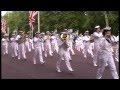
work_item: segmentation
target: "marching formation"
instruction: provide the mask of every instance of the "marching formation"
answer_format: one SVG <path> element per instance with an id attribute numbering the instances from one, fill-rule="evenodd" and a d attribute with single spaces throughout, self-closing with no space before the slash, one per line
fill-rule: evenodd
<path id="1" fill-rule="evenodd" d="M 59 55 L 59 59 L 57 60 L 56 61 L 56 68 L 57 72 L 61 72 L 61 61 L 64 60 L 67 67 L 69 71 L 73 72 L 74 70 L 71 65 L 70 62 L 72 60 L 71 55 L 75 55 L 75 54 L 74 50 L 76 49 L 78 51 L 83 54 L 84 58 L 88 59 L 87 58 L 87 54 L 90 54 L 91 58 L 93 58 L 93 66 L 98 66 L 98 69 L 96 79 L 101 79 L 104 71 L 105 67 L 108 66 L 112 75 L 114 79 L 118 79 L 119 77 L 117 73 L 115 62 L 115 61 L 119 62 L 118 55 L 119 57 L 119 33 L 117 37 L 113 35 L 111 35 L 111 28 L 109 27 L 107 27 L 103 29 L 100 28 L 100 26 L 95 26 L 95 30 L 93 34 L 90 35 L 89 31 L 85 31 L 84 36 L 81 32 L 78 36 L 78 34 L 77 32 L 73 32 L 72 29 L 64 29 L 64 31 L 59 34 L 56 32 L 51 32 L 47 31 L 46 33 L 42 32 L 43 33 L 37 32 L 35 33 L 34 37 L 32 37 L 28 34 L 30 33 L 26 33 L 23 31 L 19 31 L 18 35 L 13 33 L 9 40 L 9 36 L 8 34 L 4 34 L 2 40 L 2 51 L 3 55 L 9 54 L 8 53 L 8 46 L 10 42 L 11 52 L 11 57 L 15 58 L 16 56 L 18 59 L 22 59 L 27 60 L 26 53 L 33 51 L 34 51 L 33 58 L 33 64 L 36 64 L 37 61 L 35 60 L 39 60 L 40 64 L 43 64 L 47 61 L 43 59 L 43 58 L 44 55 L 46 59 L 48 56 L 53 57 L 55 52 L 56 53 Z M 114 50 L 113 51 L 113 46 L 118 47 Z M 113 56 L 114 54 L 115 58 Z"/>

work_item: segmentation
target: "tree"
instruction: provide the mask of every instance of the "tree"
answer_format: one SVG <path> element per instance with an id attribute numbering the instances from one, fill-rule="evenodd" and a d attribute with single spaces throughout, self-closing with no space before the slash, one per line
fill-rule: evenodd
<path id="1" fill-rule="evenodd" d="M 106 26 L 105 17 L 105 12 L 107 13 L 107 18 L 109 22 L 109 26 L 112 27 L 112 30 L 111 30 L 113 34 L 117 34 L 117 33 L 119 26 L 119 15 L 118 11 L 44 11 L 40 11 L 40 25 L 41 27 L 40 32 L 53 31 L 56 29 L 60 32 L 64 30 L 64 29 L 68 29 L 71 28 L 75 30 L 78 30 L 83 33 L 87 30 L 88 30 L 92 33 L 94 32 L 94 28 L 96 25 L 100 25 L 100 26 L 104 27 Z M 10 17 L 8 20 L 8 13 L 1 18 L 3 18 L 7 21 L 7 25 L 11 26 L 10 27 L 10 30 L 13 30 L 18 28 L 18 30 L 22 30 L 26 32 L 30 31 L 29 22 L 29 17 L 28 19 L 29 14 L 28 11 L 14 11 L 9 14 L 9 18 Z M 38 32 L 38 24 L 37 17 L 38 19 L 37 15 L 35 18 L 36 20 L 34 24 L 33 24 L 35 29 L 34 30 L 34 34 L 37 30 Z"/>

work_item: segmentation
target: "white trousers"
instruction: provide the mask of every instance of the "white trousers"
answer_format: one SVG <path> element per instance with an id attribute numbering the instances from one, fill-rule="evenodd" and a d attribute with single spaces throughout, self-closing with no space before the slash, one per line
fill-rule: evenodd
<path id="1" fill-rule="evenodd" d="M 22 44 L 18 44 L 18 58 L 19 60 L 22 56 L 25 60 L 26 58 L 25 51 L 25 47 L 24 43 L 20 43 Z"/>
<path id="2" fill-rule="evenodd" d="M 11 44 L 11 56 L 14 57 L 18 56 L 17 49 L 18 48 L 17 43 L 13 42 Z"/>
<path id="3" fill-rule="evenodd" d="M 43 52 L 44 50 L 44 43 L 41 43 L 41 46 Z"/>
<path id="4" fill-rule="evenodd" d="M 71 42 L 69 42 L 69 49 L 67 50 L 71 51 L 72 55 L 74 55 L 75 54 L 73 48 L 73 43 Z"/>
<path id="5" fill-rule="evenodd" d="M 71 56 L 69 50 L 67 55 L 69 60 L 72 60 Z"/>
<path id="6" fill-rule="evenodd" d="M 95 42 L 91 43 L 91 46 L 93 50 L 94 48 L 94 43 Z"/>
<path id="7" fill-rule="evenodd" d="M 78 45 L 78 42 L 75 41 L 75 45 L 74 43 L 75 47 L 76 50 Z"/>
<path id="8" fill-rule="evenodd" d="M 18 49 L 18 43 L 16 43 L 17 51 Z"/>
<path id="9" fill-rule="evenodd" d="M 59 54 L 59 58 L 56 64 L 56 66 L 57 70 L 61 70 L 60 69 L 61 62 L 63 57 L 65 62 L 65 63 L 69 71 L 73 70 L 69 61 L 68 54 L 67 50 L 66 52 L 62 52 L 64 53 L 60 52 Z"/>
<path id="10" fill-rule="evenodd" d="M 33 43 L 30 42 L 30 48 L 31 50 L 35 48 L 34 47 Z"/>
<path id="11" fill-rule="evenodd" d="M 117 45 L 117 49 L 116 47 L 114 54 L 115 54 L 115 61 L 117 61 L 118 60 L 119 62 L 119 45 Z"/>
<path id="12" fill-rule="evenodd" d="M 75 49 L 79 51 L 80 51 L 80 46 L 79 42 L 75 42 Z"/>
<path id="13" fill-rule="evenodd" d="M 93 63 L 97 64 L 98 55 L 99 47 L 98 45 L 94 44 L 94 48 L 93 53 L 94 57 L 93 58 Z"/>
<path id="14" fill-rule="evenodd" d="M 2 45 L 3 47 L 2 46 L 3 49 L 2 50 L 4 55 L 7 54 L 8 54 L 8 44 L 4 45 Z"/>
<path id="15" fill-rule="evenodd" d="M 91 56 L 92 57 L 93 57 L 93 53 L 91 44 L 88 42 L 83 45 L 85 45 L 83 50 L 84 56 L 86 56 L 88 52 Z"/>
<path id="16" fill-rule="evenodd" d="M 56 41 L 55 43 L 51 43 L 52 52 L 56 51 L 58 54 L 58 45 Z"/>
<path id="17" fill-rule="evenodd" d="M 37 56 L 38 54 L 38 58 L 41 64 L 44 62 L 43 59 L 41 47 L 37 47 L 39 48 L 35 47 L 34 50 L 33 62 L 36 63 Z"/>
<path id="18" fill-rule="evenodd" d="M 52 56 L 51 44 L 49 43 L 46 44 L 45 42 L 45 57 L 47 57 L 47 52 L 49 52 L 49 55 Z"/>
<path id="19" fill-rule="evenodd" d="M 119 77 L 117 73 L 116 67 L 114 62 L 112 54 L 108 56 L 100 59 L 98 59 L 98 63 L 99 67 L 98 69 L 96 78 L 99 79 L 102 77 L 104 70 L 106 66 L 106 62 L 107 63 L 111 73 L 114 79 L 118 79 Z"/>
<path id="20" fill-rule="evenodd" d="M 25 47 L 26 51 L 31 52 L 31 50 L 29 42 L 25 42 Z"/>

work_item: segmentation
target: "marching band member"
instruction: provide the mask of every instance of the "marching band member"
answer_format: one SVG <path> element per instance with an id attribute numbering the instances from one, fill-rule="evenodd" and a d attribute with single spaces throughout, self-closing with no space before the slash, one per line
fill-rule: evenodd
<path id="1" fill-rule="evenodd" d="M 31 51 L 33 48 L 34 50 L 33 39 L 31 36 L 29 40 L 30 47 Z"/>
<path id="2" fill-rule="evenodd" d="M 90 39 L 92 50 L 94 50 L 94 41 L 93 34 L 91 34 Z"/>
<path id="3" fill-rule="evenodd" d="M 11 47 L 12 51 L 11 49 L 12 52 L 11 53 L 12 57 L 17 57 L 18 56 L 17 49 L 18 48 L 16 40 L 15 41 L 16 37 L 15 34 L 12 34 L 12 37 L 10 39 L 11 43 Z"/>
<path id="4" fill-rule="evenodd" d="M 82 33 L 80 34 L 79 34 L 78 38 L 75 40 L 76 44 L 75 43 L 76 48 L 78 51 L 82 51 L 83 54 L 84 45 L 83 44 L 83 37 Z"/>
<path id="5" fill-rule="evenodd" d="M 45 33 L 43 32 L 39 35 L 41 35 L 41 41 L 42 39 L 41 46 L 43 52 L 44 50 L 44 41 Z"/>
<path id="6" fill-rule="evenodd" d="M 15 43 L 17 51 L 18 54 L 18 44 L 16 40 L 17 36 L 18 37 L 17 33 L 15 33 L 15 37 L 14 35 L 13 33 L 13 37 L 15 38 L 16 44 Z"/>
<path id="7" fill-rule="evenodd" d="M 94 53 L 93 51 L 94 55 L 93 60 L 93 65 L 96 66 L 97 66 L 97 60 L 99 48 L 99 43 L 101 39 L 102 35 L 103 36 L 101 32 L 100 31 L 100 26 L 95 26 L 95 32 L 93 33 L 94 43 Z"/>
<path id="8" fill-rule="evenodd" d="M 116 42 L 114 45 L 113 43 L 113 47 L 111 47 L 113 54 L 114 56 L 115 52 L 116 51 L 113 51 L 115 50 L 114 46 L 118 45 L 116 44 L 117 42 L 116 40 L 116 36 L 115 36 L 111 34 L 111 40 L 115 42 Z M 114 48 L 114 50 L 112 49 Z"/>
<path id="9" fill-rule="evenodd" d="M 68 53 L 67 55 L 69 60 L 71 61 L 72 59 L 70 54 L 70 50 L 69 47 L 70 49 L 70 44 L 68 38 L 69 40 L 68 35 L 67 29 L 64 30 L 65 32 L 61 32 L 61 34 L 60 38 L 64 37 L 64 35 L 66 32 L 67 37 L 66 38 L 67 43 L 68 41 L 69 48 L 66 50 L 68 50 L 67 54 Z M 64 58 L 61 59 L 64 60 Z"/>
<path id="10" fill-rule="evenodd" d="M 8 37 L 9 35 L 8 34 L 4 34 L 2 40 L 3 53 L 4 55 L 7 54 L 8 54 L 8 41 L 9 41 Z"/>
<path id="11" fill-rule="evenodd" d="M 50 40 L 50 33 L 51 32 L 47 31 L 45 36 L 44 39 L 44 43 L 45 47 L 44 45 L 45 49 L 45 57 L 47 57 L 47 52 L 49 52 L 49 55 L 52 56 L 53 56 L 52 53 Z"/>
<path id="12" fill-rule="evenodd" d="M 37 59 L 39 59 L 41 64 L 44 64 L 45 61 L 43 61 L 42 50 L 41 45 L 42 41 L 40 35 L 39 31 L 38 33 L 37 31 L 34 38 L 33 37 L 34 46 L 34 50 L 33 63 L 36 64 L 37 54 L 39 58 Z"/>
<path id="13" fill-rule="evenodd" d="M 18 43 L 16 43 L 17 51 L 18 53 Z M 18 35 L 16 33 L 15 37 L 17 37 Z M 16 39 L 17 38 L 15 38 L 15 39 Z"/>
<path id="14" fill-rule="evenodd" d="M 111 40 L 115 42 L 117 42 L 112 46 L 115 47 L 113 51 L 113 48 L 111 48 L 114 56 L 115 56 L 115 61 L 119 62 L 117 61 L 119 61 L 118 58 L 118 37 L 117 37 L 113 35 L 111 35 Z"/>
<path id="15" fill-rule="evenodd" d="M 89 31 L 86 31 L 85 34 L 84 38 L 83 36 L 84 44 L 84 50 L 83 48 L 84 55 L 85 59 L 88 52 L 91 56 L 92 58 L 93 56 L 93 54 L 91 45 L 90 40 Z"/>
<path id="16" fill-rule="evenodd" d="M 107 63 L 111 73 L 114 79 L 119 79 L 119 76 L 118 76 L 116 68 L 115 63 L 113 59 L 112 52 L 111 47 L 112 49 L 112 44 L 114 43 L 111 38 L 111 30 L 110 32 L 111 27 L 106 27 L 105 29 L 104 27 L 103 35 L 104 35 L 99 43 L 101 43 L 99 45 L 99 49 L 98 54 L 99 54 L 98 58 L 98 62 L 99 68 L 98 69 L 96 78 L 99 79 L 101 79 L 105 68 L 106 67 L 106 63 Z"/>
<path id="17" fill-rule="evenodd" d="M 75 41 L 74 45 L 76 50 L 80 51 L 80 49 L 78 49 L 79 47 L 78 48 L 79 44 L 79 38 L 78 40 L 79 36 Z"/>
<path id="18" fill-rule="evenodd" d="M 56 51 L 58 54 L 58 49 L 57 38 L 53 32 L 50 38 L 51 44 L 52 52 Z"/>
<path id="19" fill-rule="evenodd" d="M 18 58 L 19 60 L 22 56 L 25 60 L 26 58 L 25 51 L 26 53 L 25 48 L 25 40 L 26 42 L 25 36 L 23 31 L 19 31 L 19 35 L 17 35 L 15 40 L 17 41 L 18 45 Z"/>
<path id="20" fill-rule="evenodd" d="M 30 43 L 30 36 L 26 34 L 26 38 L 25 45 L 27 51 L 30 52 L 31 52 Z"/>
<path id="21" fill-rule="evenodd" d="M 75 55 L 73 48 L 73 35 L 72 37 L 71 32 L 68 31 L 67 41 L 69 45 L 70 46 L 68 50 L 69 50 L 69 53 L 71 50 L 72 55 Z"/>
<path id="22" fill-rule="evenodd" d="M 117 38 L 116 36 L 117 46 L 115 50 L 115 61 L 119 62 L 119 32 Z"/>
<path id="23" fill-rule="evenodd" d="M 71 66 L 69 61 L 68 54 L 68 48 L 69 48 L 67 40 L 66 41 L 67 34 L 65 33 L 62 37 L 62 42 L 60 46 L 59 47 L 59 52 L 58 50 L 59 58 L 56 64 L 57 72 L 61 72 L 60 67 L 61 61 L 63 57 L 64 59 L 64 60 L 69 71 L 74 71 Z"/>
<path id="24" fill-rule="evenodd" d="M 75 42 L 75 40 L 76 40 L 78 36 L 78 32 L 76 30 L 73 34 L 72 32 L 73 38 L 73 42 Z"/>

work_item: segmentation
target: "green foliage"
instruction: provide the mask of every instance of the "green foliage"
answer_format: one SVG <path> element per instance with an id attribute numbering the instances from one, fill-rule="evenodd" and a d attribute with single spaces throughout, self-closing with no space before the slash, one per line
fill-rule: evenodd
<path id="1" fill-rule="evenodd" d="M 54 31 L 56 29 L 59 31 L 57 32 L 63 31 L 61 30 L 68 28 L 66 29 L 71 28 L 75 30 L 80 30 L 78 31 L 83 33 L 87 30 L 90 30 L 91 34 L 93 31 L 95 30 L 93 30 L 96 25 L 100 25 L 104 27 L 106 26 L 105 17 L 105 11 L 40 11 L 40 30 L 41 32 L 45 32 L 49 30 L 50 31 Z M 9 25 L 10 29 L 17 29 L 18 26 L 18 30 L 22 30 L 26 32 L 30 31 L 29 22 L 29 17 L 28 19 L 29 14 L 28 11 L 14 11 L 9 14 L 9 19 L 8 17 L 8 13 L 1 18 L 5 18 L 3 19 L 7 20 L 7 25 Z M 107 11 L 108 18 L 109 22 L 109 24 L 112 28 L 112 33 L 116 35 L 119 27 L 119 12 L 117 11 Z M 35 16 L 36 20 L 34 24 L 34 29 L 35 27 L 34 34 L 38 29 L 38 21 L 37 16 Z"/>

